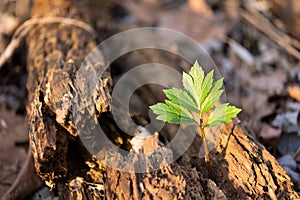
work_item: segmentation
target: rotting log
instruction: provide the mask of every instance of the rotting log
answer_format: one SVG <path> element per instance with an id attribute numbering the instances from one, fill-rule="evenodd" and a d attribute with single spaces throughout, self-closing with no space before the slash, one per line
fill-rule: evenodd
<path id="1" fill-rule="evenodd" d="M 108 70 L 94 81 L 95 90 L 90 94 L 86 93 L 88 83 L 92 81 L 88 78 L 97 76 L 96 71 L 104 69 L 104 62 L 100 51 L 95 55 L 98 60 L 97 65 L 92 65 L 87 58 L 84 63 L 92 70 L 90 76 L 85 77 L 78 73 L 79 68 L 87 55 L 96 45 L 96 38 L 89 32 L 75 25 L 66 24 L 62 23 L 53 23 L 37 25 L 32 28 L 27 38 L 28 54 L 27 60 L 28 80 L 27 86 L 29 103 L 27 109 L 30 128 L 29 132 L 30 144 L 34 158 L 36 171 L 49 187 L 58 189 L 59 197 L 63 199 L 102 199 L 106 197 L 111 199 L 120 198 L 136 199 L 140 197 L 138 186 L 133 174 L 124 173 L 113 170 L 107 169 L 86 150 L 78 137 L 79 131 L 73 115 L 75 104 L 77 111 L 87 112 L 86 106 L 93 110 L 95 106 L 98 117 L 102 117 L 102 113 L 109 111 L 111 99 L 110 95 L 111 79 Z M 55 1 L 33 0 L 32 17 L 65 17 L 82 20 L 86 23 L 91 22 L 90 7 L 83 1 Z M 170 199 L 183 198 L 185 182 L 181 175 L 172 174 L 172 168 L 167 167 L 161 172 L 155 172 L 156 176 L 148 175 L 139 181 L 145 181 L 144 195 L 150 197 L 157 196 L 166 197 Z M 153 179 L 164 181 L 168 185 L 158 185 L 151 192 L 149 188 Z M 80 95 L 86 99 L 89 94 L 93 104 L 86 105 L 80 99 Z M 166 187 L 166 194 L 155 192 Z M 110 123 L 108 119 L 102 118 L 104 122 Z M 122 184 L 116 180 L 119 176 Z"/>
<path id="2" fill-rule="evenodd" d="M 293 185 L 289 177 L 285 171 L 279 164 L 273 156 L 244 129 L 242 125 L 231 123 L 224 126 L 211 152 L 210 151 L 212 173 L 210 176 L 217 185 L 219 189 L 223 192 L 228 199 L 298 199 L 299 197 L 293 188 Z M 199 147 L 194 143 L 186 153 L 192 163 L 201 171 L 203 171 L 199 165 L 200 161 L 199 158 L 194 156 L 199 151 Z"/>
<path id="3" fill-rule="evenodd" d="M 207 197 L 221 199 L 242 197 L 255 198 L 268 198 L 273 199 L 277 197 L 294 198 L 298 197 L 292 187 L 290 179 L 272 156 L 261 146 L 247 135 L 237 126 L 228 125 L 221 134 L 220 138 L 216 144 L 215 150 L 211 152 L 213 175 L 210 179 L 205 179 L 204 174 L 196 170 L 192 165 L 197 166 L 201 162 L 193 156 L 197 149 L 199 138 L 197 138 L 184 157 L 173 164 L 150 173 L 138 174 L 123 172 L 106 167 L 92 156 L 83 146 L 78 136 L 79 132 L 76 125 L 73 106 L 86 106 L 74 97 L 85 94 L 87 77 L 80 77 L 78 70 L 85 57 L 97 44 L 96 38 L 90 33 L 75 25 L 59 23 L 38 25 L 32 28 L 27 39 L 28 54 L 27 59 L 28 81 L 28 117 L 30 126 L 29 135 L 37 173 L 50 187 L 56 187 L 60 198 L 65 199 L 99 199 L 103 198 L 112 199 L 150 199 L 154 198 L 173 199 L 203 199 Z M 37 16 L 41 18 L 47 16 L 66 17 L 84 21 L 89 24 L 92 19 L 89 5 L 84 1 L 67 1 L 33 0 L 32 17 Z M 128 139 L 115 126 L 109 115 L 111 103 L 111 78 L 108 70 L 102 76 L 98 78 L 92 96 L 92 102 L 98 116 L 100 123 L 104 125 L 112 140 L 119 138 L 125 143 Z M 134 164 L 139 155 L 134 153 L 126 157 L 118 159 L 115 162 L 125 162 Z M 163 158 L 172 156 L 169 149 L 160 147 Z M 103 68 L 105 64 L 103 59 L 97 66 L 88 66 L 93 69 Z M 172 137 L 172 129 L 166 132 L 168 138 Z M 96 57 L 101 58 L 100 50 Z M 114 142 L 118 144 L 119 140 Z"/>
<path id="4" fill-rule="evenodd" d="M 103 187 L 105 175 L 104 166 L 95 160 L 82 146 L 72 119 L 72 98 L 75 92 L 72 88 L 76 80 L 84 81 L 84 77 L 77 77 L 76 72 L 79 68 L 85 57 L 97 44 L 95 36 L 89 32 L 75 25 L 66 24 L 62 23 L 52 23 L 34 26 L 31 30 L 27 38 L 28 55 L 27 59 L 28 81 L 27 86 L 29 103 L 27 109 L 30 127 L 29 136 L 37 173 L 51 188 L 56 186 L 60 197 L 64 199 L 77 199 L 84 198 L 91 199 L 104 198 L 104 192 Z M 89 7 L 85 1 L 53 1 L 33 0 L 32 17 L 66 17 L 79 20 L 88 23 L 92 20 L 89 15 Z M 99 89 L 104 88 L 108 90 L 101 90 L 97 91 L 101 99 L 94 98 L 100 111 L 103 112 L 110 110 L 110 97 L 109 90 L 111 80 L 108 70 L 103 77 L 99 77 L 97 85 Z M 99 69 L 104 66 L 104 61 L 98 66 L 92 66 Z M 99 59 L 101 60 L 101 54 L 99 51 Z M 83 88 L 86 83 L 82 82 Z"/>

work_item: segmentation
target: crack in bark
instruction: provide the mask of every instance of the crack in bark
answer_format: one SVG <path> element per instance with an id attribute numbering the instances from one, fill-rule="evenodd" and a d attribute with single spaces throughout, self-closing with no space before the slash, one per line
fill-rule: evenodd
<path id="1" fill-rule="evenodd" d="M 274 173 L 273 170 L 272 163 L 271 165 L 269 161 L 266 161 L 266 165 L 268 169 L 268 171 L 272 177 L 273 180 L 275 185 L 276 185 L 276 187 L 275 194 L 278 195 L 280 187 L 280 186 L 277 181 L 277 178 Z"/>
<path id="2" fill-rule="evenodd" d="M 239 161 L 234 154 L 230 152 L 230 154 L 236 162 L 237 163 L 239 163 Z"/>
<path id="3" fill-rule="evenodd" d="M 224 151 L 225 150 L 226 151 L 228 147 L 231 136 L 233 133 L 236 125 L 234 123 L 232 127 L 231 128 L 231 129 L 229 133 L 229 136 L 227 138 L 226 144 L 223 150 Z"/>

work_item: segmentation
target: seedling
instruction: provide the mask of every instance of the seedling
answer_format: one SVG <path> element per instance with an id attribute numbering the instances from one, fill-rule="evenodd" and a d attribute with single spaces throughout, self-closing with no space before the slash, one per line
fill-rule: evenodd
<path id="1" fill-rule="evenodd" d="M 203 142 L 205 155 L 205 161 L 210 172 L 210 161 L 208 153 L 208 149 L 205 137 L 205 128 L 208 128 L 221 125 L 232 121 L 233 118 L 242 110 L 226 103 L 216 105 L 224 90 L 222 89 L 224 77 L 214 82 L 213 77 L 214 70 L 212 70 L 205 76 L 203 69 L 199 65 L 197 61 L 191 68 L 189 74 L 183 72 L 182 82 L 185 89 L 172 88 L 163 90 L 168 99 L 164 103 L 160 103 L 150 106 L 154 113 L 158 115 L 156 119 L 166 122 L 176 124 L 196 125 L 198 133 L 200 133 Z M 208 117 L 204 118 L 204 113 L 208 113 Z"/>

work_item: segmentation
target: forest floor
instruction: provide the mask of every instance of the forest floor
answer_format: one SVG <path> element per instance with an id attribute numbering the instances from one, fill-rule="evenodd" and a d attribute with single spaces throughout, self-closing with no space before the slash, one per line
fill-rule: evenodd
<path id="1" fill-rule="evenodd" d="M 103 4 L 99 20 L 94 29 L 102 33 L 99 37 L 104 39 L 116 33 L 133 28 L 147 26 L 153 26 L 169 28 L 179 31 L 189 36 L 201 44 L 213 59 L 225 81 L 225 87 L 227 101 L 239 107 L 244 111 L 238 116 L 244 127 L 275 157 L 291 178 L 296 191 L 300 194 L 300 31 L 295 29 L 295 23 L 291 25 L 285 21 L 286 17 L 292 22 L 299 11 L 293 10 L 289 11 L 295 15 L 283 14 L 276 6 L 265 0 L 253 0 L 238 6 L 235 1 L 210 1 L 213 3 L 206 5 L 200 5 L 184 3 L 177 1 L 162 4 L 157 1 L 138 1 L 133 4 L 131 0 L 126 0 L 121 2 L 109 1 Z M 27 94 L 26 87 L 27 75 L 25 63 L 27 55 L 22 42 L 11 57 L 0 70 L 0 197 L 8 189 L 15 179 L 25 161 L 28 142 L 26 114 Z M 0 6 L 0 54 L 4 52 L 18 26 L 27 19 L 30 5 L 28 0 L 24 1 L 1 1 Z M 121 59 L 125 67 L 139 62 L 135 60 L 136 56 L 133 54 Z M 114 74 L 112 69 L 112 79 L 117 79 L 120 74 Z M 116 61 L 113 65 L 117 67 L 121 63 Z M 144 60 L 150 59 L 145 56 Z M 298 8 L 300 3 L 297 1 Z"/>

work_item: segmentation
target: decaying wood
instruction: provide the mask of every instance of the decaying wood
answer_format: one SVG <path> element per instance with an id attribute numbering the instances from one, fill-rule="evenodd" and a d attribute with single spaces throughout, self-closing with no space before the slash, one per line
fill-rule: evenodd
<path id="1" fill-rule="evenodd" d="M 29 138 L 35 162 L 35 167 L 40 177 L 51 187 L 58 186 L 59 193 L 61 197 L 68 198 L 90 197 L 97 198 L 103 197 L 104 192 L 102 186 L 105 175 L 103 165 L 98 163 L 82 146 L 78 137 L 78 132 L 74 124 L 71 113 L 73 99 L 79 91 L 74 91 L 75 87 L 80 88 L 77 84 L 81 84 L 81 89 L 84 90 L 85 86 L 84 82 L 86 77 L 79 77 L 76 73 L 84 58 L 97 44 L 94 36 L 89 32 L 77 26 L 62 23 L 46 24 L 32 28 L 27 38 L 28 52 L 28 58 L 27 62 L 28 72 L 28 82 L 27 86 L 29 103 L 28 108 L 28 116 L 30 125 Z M 79 1 L 48 1 L 36 0 L 33 7 L 32 16 L 51 16 L 68 17 L 81 20 L 90 21 L 88 6 L 84 3 Z M 101 89 L 93 94 L 95 103 L 100 112 L 108 111 L 110 99 L 109 90 L 110 78 L 107 71 L 103 77 L 99 77 L 95 86 Z M 98 66 L 91 66 L 93 70 L 104 66 L 104 62 L 101 63 L 101 52 L 98 56 L 100 62 Z M 97 95 L 101 96 L 101 100 L 97 98 Z M 100 88 L 108 88 L 104 91 Z"/>
<path id="2" fill-rule="evenodd" d="M 79 119 L 75 117 L 76 112 L 85 113 L 87 117 L 93 117 L 88 113 L 92 110 L 98 117 L 100 124 L 104 126 L 109 138 L 116 144 L 122 145 L 127 144 L 130 137 L 126 137 L 115 125 L 109 115 L 111 104 L 111 77 L 107 70 L 102 77 L 97 77 L 97 71 L 104 69 L 105 64 L 100 51 L 95 54 L 99 62 L 96 64 L 87 57 L 83 65 L 90 67 L 88 73 L 83 76 L 79 72 L 79 68 L 85 57 L 96 45 L 96 39 L 87 31 L 79 27 L 61 23 L 56 24 L 45 24 L 32 28 L 27 39 L 28 53 L 27 59 L 28 79 L 28 116 L 30 125 L 29 136 L 37 173 L 50 187 L 56 187 L 60 198 L 65 199 L 99 199 L 103 198 L 112 199 L 181 199 L 188 198 L 202 199 L 206 197 L 220 199 L 244 197 L 253 198 L 267 198 L 274 199 L 278 197 L 295 198 L 299 197 L 294 191 L 290 180 L 284 171 L 267 151 L 237 126 L 228 125 L 222 132 L 220 138 L 216 144 L 215 150 L 211 152 L 213 175 L 208 180 L 199 168 L 201 162 L 193 156 L 198 153 L 199 139 L 198 137 L 184 157 L 170 166 L 165 166 L 154 172 L 139 174 L 124 172 L 106 167 L 86 150 L 77 134 L 89 134 L 91 132 L 81 133 L 77 126 L 85 126 L 86 119 Z M 93 18 L 89 15 L 91 7 L 86 6 L 85 1 L 66 1 L 34 0 L 32 16 L 54 16 L 65 17 L 83 20 L 88 24 Z M 140 158 L 138 153 L 133 152 L 126 156 L 121 155 L 114 161 L 121 166 L 125 163 L 128 168 L 134 168 L 136 163 L 148 158 Z M 172 155 L 169 148 L 159 147 L 161 158 L 157 165 L 162 166 L 165 160 Z M 172 128 L 162 136 L 168 138 L 172 137 Z M 91 81 L 94 85 L 93 90 L 89 90 L 88 85 Z M 129 144 L 123 148 L 130 148 Z M 198 172 L 193 165 L 198 167 Z M 81 98 L 88 101 L 80 101 Z"/>
<path id="3" fill-rule="evenodd" d="M 130 181 L 134 181 L 135 174 L 131 174 L 126 179 L 131 179 L 120 187 L 113 187 L 115 180 L 109 181 L 113 176 L 109 177 L 105 187 L 116 190 L 109 193 L 104 192 L 104 183 L 106 172 L 103 164 L 93 158 L 82 145 L 78 136 L 80 132 L 76 127 L 72 112 L 87 112 L 86 106 L 91 110 L 95 107 L 99 115 L 110 110 L 110 89 L 111 79 L 107 71 L 102 77 L 97 77 L 96 70 L 104 68 L 104 62 L 100 51 L 96 56 L 99 62 L 97 66 L 93 66 L 88 57 L 85 64 L 95 71 L 90 71 L 86 78 L 77 73 L 84 58 L 96 45 L 96 41 L 90 33 L 78 27 L 61 23 L 63 24 L 43 24 L 32 29 L 27 39 L 28 49 L 28 70 L 29 74 L 27 87 L 29 93 L 28 97 L 29 101 L 28 112 L 30 127 L 29 136 L 37 172 L 50 188 L 57 186 L 60 197 L 64 199 L 95 199 L 113 196 L 113 194 L 123 195 L 117 191 L 129 191 L 128 196 L 133 194 L 136 199 L 140 194 L 136 184 L 131 194 Z M 74 17 L 81 16 L 85 21 L 89 22 L 89 17 L 82 14 L 90 12 L 84 3 L 63 1 L 44 1 L 34 0 L 33 15 L 45 16 L 46 15 Z M 170 182 L 168 178 L 176 180 L 177 176 L 172 174 L 172 169 L 166 168 L 164 172 L 167 178 L 162 177 L 158 180 L 164 180 L 170 185 L 157 185 L 156 190 L 164 187 L 172 190 L 177 187 L 178 183 Z M 183 183 L 174 193 L 170 198 L 183 196 L 184 188 Z M 93 80 L 96 89 L 89 93 L 87 86 Z M 107 170 L 108 175 L 120 173 L 121 180 L 126 173 Z M 92 100 L 86 104 L 78 98 L 87 98 L 90 94 Z M 145 188 L 145 195 L 152 196 L 160 195 L 150 192 Z M 151 177 L 146 178 L 145 186 L 149 186 Z M 73 101 L 76 105 L 76 111 L 74 107 Z M 83 125 L 85 119 L 81 119 Z M 182 180 L 181 176 L 177 177 Z"/>
<path id="4" fill-rule="evenodd" d="M 228 197 L 235 195 L 242 198 L 259 199 L 297 199 L 299 197 L 293 188 L 289 177 L 273 156 L 261 145 L 257 142 L 244 130 L 238 125 L 229 124 L 224 129 L 218 141 L 215 146 L 215 149 L 211 152 L 214 171 L 213 176 L 223 192 Z M 231 187 L 236 189 L 231 191 Z"/>

